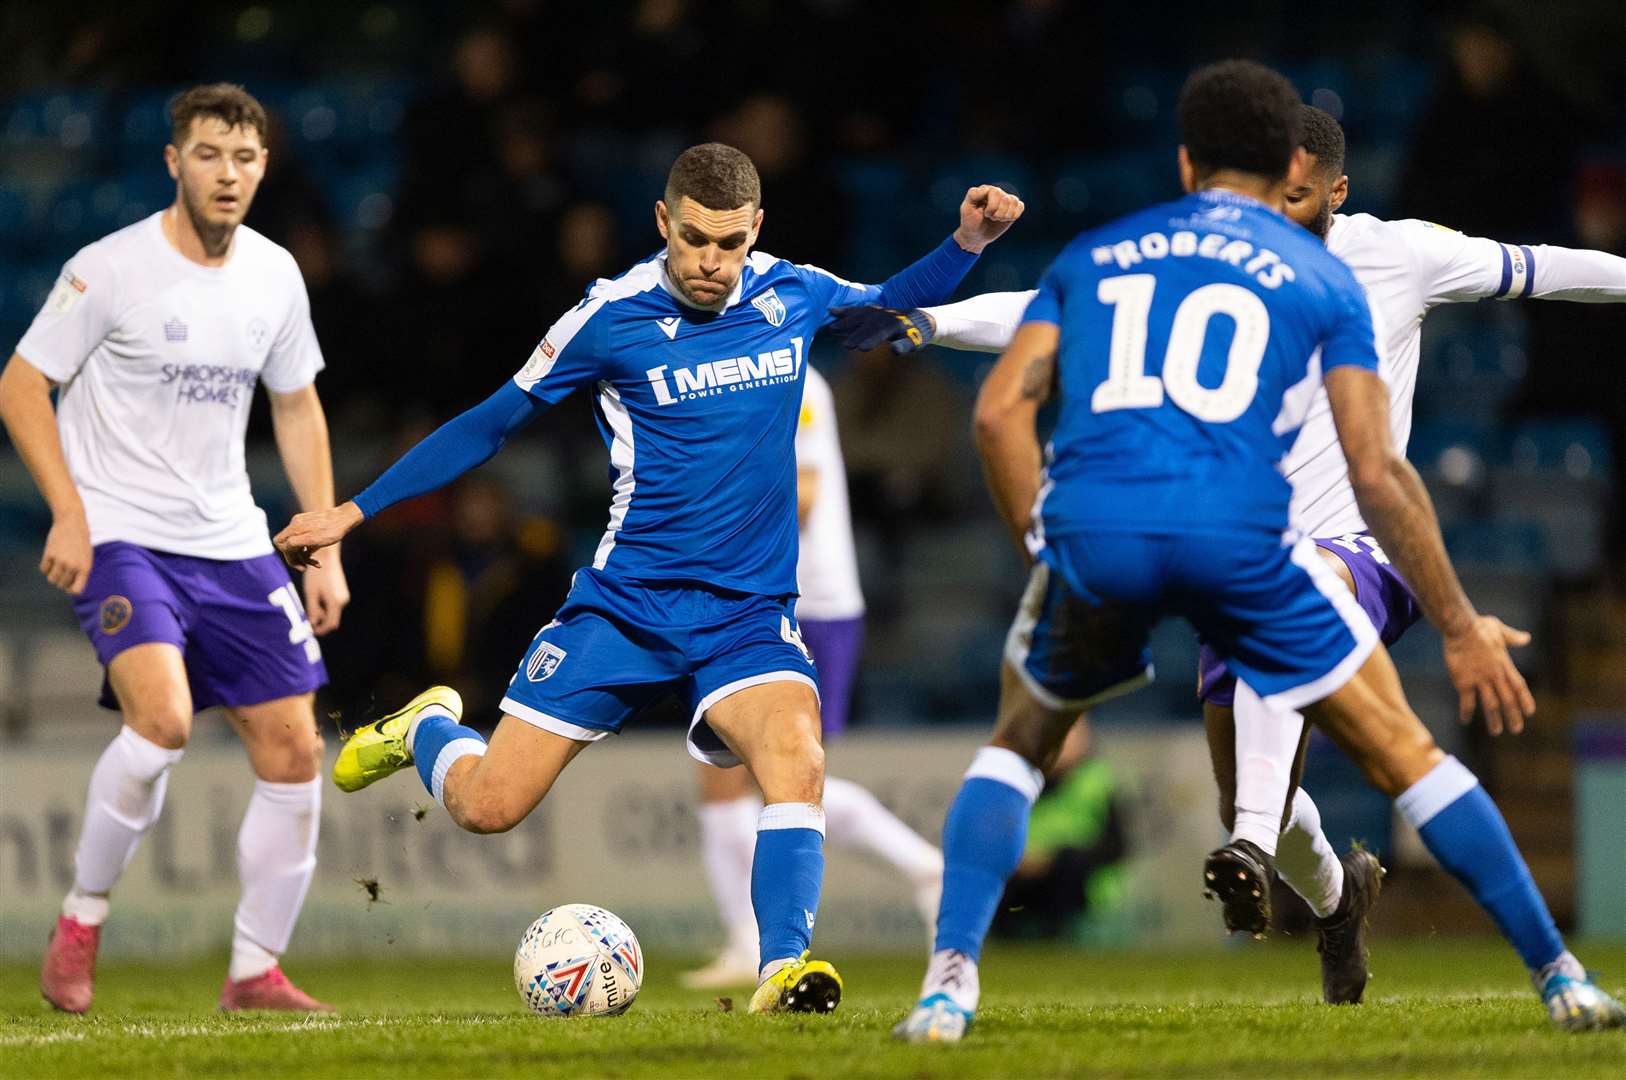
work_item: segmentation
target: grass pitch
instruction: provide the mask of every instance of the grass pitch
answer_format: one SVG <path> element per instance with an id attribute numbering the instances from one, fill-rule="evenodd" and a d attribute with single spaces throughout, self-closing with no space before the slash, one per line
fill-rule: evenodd
<path id="1" fill-rule="evenodd" d="M 991 949 L 984 964 L 984 1004 L 969 1040 L 956 1047 L 912 1047 L 890 1041 L 888 1031 L 912 1002 L 923 959 L 832 954 L 847 980 L 847 997 L 834 1017 L 752 1017 L 743 1012 L 748 990 L 733 993 L 736 1011 L 724 1012 L 712 994 L 682 990 L 675 981 L 684 958 L 656 955 L 639 1000 L 624 1018 L 542 1022 L 522 1010 L 504 960 L 378 958 L 350 963 L 290 961 L 289 970 L 306 989 L 344 1009 L 340 1016 L 305 1019 L 272 1014 L 222 1016 L 214 1010 L 224 959 L 176 967 L 109 965 L 100 973 L 96 1006 L 86 1018 L 51 1013 L 38 998 L 34 967 L 0 967 L 0 1077 L 147 1076 L 456 1077 L 565 1076 L 656 1077 L 912 1077 L 1005 1076 L 1220 1077 L 1626 1077 L 1626 1031 L 1569 1036 L 1550 1028 L 1514 957 L 1499 944 L 1380 940 L 1366 1005 L 1333 1009 L 1319 1004 L 1316 958 L 1309 941 L 1276 942 L 1205 953 L 1128 952 L 1086 953 L 1011 947 Z M 1626 985 L 1626 945 L 1579 950 L 1612 991 Z"/>

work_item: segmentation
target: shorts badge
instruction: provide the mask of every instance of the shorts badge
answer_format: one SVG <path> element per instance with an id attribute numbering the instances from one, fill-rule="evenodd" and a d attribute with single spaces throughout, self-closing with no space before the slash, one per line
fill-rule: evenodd
<path id="1" fill-rule="evenodd" d="M 124 628 L 129 622 L 132 612 L 132 605 L 129 599 L 116 595 L 107 598 L 100 607 L 100 630 L 105 634 L 115 634 Z"/>
<path id="2" fill-rule="evenodd" d="M 541 642 L 527 662 L 525 670 L 528 680 L 534 682 L 544 681 L 552 676 L 566 657 L 566 651 L 548 642 Z"/>

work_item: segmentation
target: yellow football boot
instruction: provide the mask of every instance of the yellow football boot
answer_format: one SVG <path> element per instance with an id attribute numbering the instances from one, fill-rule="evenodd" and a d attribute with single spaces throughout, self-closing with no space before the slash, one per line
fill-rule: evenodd
<path id="1" fill-rule="evenodd" d="M 760 984 L 754 993 L 748 1009 L 750 1013 L 794 1012 L 830 1013 L 838 1006 L 843 990 L 843 980 L 829 962 L 809 959 L 809 953 L 804 952 L 799 958 L 784 965 Z"/>
<path id="2" fill-rule="evenodd" d="M 406 744 L 406 737 L 413 719 L 420 710 L 429 705 L 441 705 L 460 721 L 463 705 L 458 691 L 446 686 L 434 686 L 415 697 L 401 709 L 354 731 L 344 742 L 332 770 L 333 781 L 337 787 L 346 792 L 356 791 L 413 764 L 415 759 Z"/>

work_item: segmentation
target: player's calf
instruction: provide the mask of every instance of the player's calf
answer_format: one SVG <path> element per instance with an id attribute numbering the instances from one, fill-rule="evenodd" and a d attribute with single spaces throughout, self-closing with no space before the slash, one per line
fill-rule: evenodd
<path id="1" fill-rule="evenodd" d="M 1457 878 L 1492 919 L 1523 960 L 1555 1023 L 1573 1031 L 1626 1021 L 1619 1005 L 1589 982 L 1585 970 L 1567 949 L 1500 812 L 1472 772 L 1453 757 L 1444 755 L 1407 705 L 1386 652 L 1380 647 L 1347 685 L 1311 709 L 1312 718 L 1383 790 L 1395 795 L 1396 806 L 1441 866 Z"/>

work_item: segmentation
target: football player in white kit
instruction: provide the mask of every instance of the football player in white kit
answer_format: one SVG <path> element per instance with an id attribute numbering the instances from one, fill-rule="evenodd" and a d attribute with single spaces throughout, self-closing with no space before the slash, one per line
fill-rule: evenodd
<path id="1" fill-rule="evenodd" d="M 1348 194 L 1343 131 L 1329 113 L 1304 105 L 1302 141 L 1309 158 L 1306 184 L 1287 192 L 1287 215 L 1326 241 L 1330 251 L 1349 265 L 1371 300 L 1395 444 L 1403 451 L 1409 439 L 1423 319 L 1438 304 L 1493 299 L 1543 298 L 1588 302 L 1626 302 L 1626 259 L 1596 251 L 1500 243 L 1422 221 L 1337 214 Z M 1268 887 L 1270 864 L 1317 916 L 1324 1000 L 1336 1004 L 1360 1002 L 1367 979 L 1366 915 L 1380 888 L 1382 871 L 1372 854 L 1357 850 L 1339 859 L 1321 828 L 1319 811 L 1308 794 L 1290 783 L 1285 811 L 1278 804 L 1282 778 L 1293 774 L 1305 734 L 1303 726 L 1237 725 L 1231 705 L 1235 678 L 1205 645 L 1198 684 L 1227 829 L 1249 818 L 1268 829 L 1285 822 L 1274 852 L 1241 840 L 1215 853 L 1251 860 L 1257 880 Z M 1420 618 L 1415 599 L 1361 519 L 1324 388 L 1318 391 L 1298 439 L 1280 467 L 1293 486 L 1291 519 L 1367 611 L 1387 647 Z M 1009 343 L 1034 292 L 988 293 L 956 304 L 904 311 L 857 307 L 839 312 L 834 328 L 851 348 L 870 348 L 887 341 L 901 354 L 931 343 L 975 351 L 999 352 Z M 1519 903 L 1541 933 L 1510 933 L 1555 1024 L 1572 1030 L 1626 1025 L 1621 1006 L 1588 982 L 1585 971 L 1561 942 L 1532 884 L 1502 881 L 1507 892 L 1529 893 Z M 1262 886 L 1247 911 L 1225 910 L 1228 928 L 1262 932 L 1269 919 L 1269 889 Z M 1400 800 L 1398 809 L 1419 830 L 1441 807 Z M 1504 711 L 1510 731 L 1522 730 L 1521 711 L 1510 702 Z M 1502 716 L 1489 712 L 1486 725 L 1494 735 L 1503 731 Z M 1476 889 L 1474 898 L 1500 919 L 1501 911 Z M 1473 702 L 1463 701 L 1460 720 L 1472 719 Z"/>
<path id="2" fill-rule="evenodd" d="M 844 464 L 829 383 L 811 365 L 807 370 L 796 440 L 798 512 L 800 523 L 796 617 L 804 644 L 816 662 L 820 690 L 823 736 L 827 743 L 845 730 L 863 637 L 864 599 L 860 588 Z M 728 941 L 708 966 L 685 974 L 682 982 L 695 989 L 750 985 L 756 980 L 758 941 L 750 894 L 751 865 L 761 799 L 746 770 L 699 767 L 701 846 L 708 879 Z M 892 864 L 914 890 L 916 905 L 928 927 L 933 923 L 941 890 L 943 863 L 941 851 L 905 824 L 858 783 L 827 775 L 824 794 L 827 840 L 832 846 L 855 848 Z"/>
<path id="3" fill-rule="evenodd" d="M 241 893 L 221 1009 L 329 1010 L 290 982 L 279 966 L 314 872 L 319 819 L 322 743 L 313 712 L 313 691 L 327 680 L 316 636 L 336 627 L 349 594 L 336 552 L 304 578 L 304 604 L 273 549 L 264 512 L 254 504 L 245 467 L 244 438 L 255 385 L 267 388 L 276 442 L 293 491 L 305 510 L 334 505 L 327 423 L 313 381 L 323 366 L 301 274 L 289 252 L 242 224 L 267 165 L 265 110 L 240 86 L 217 84 L 190 88 L 171 103 L 172 140 L 163 153 L 177 191 L 173 205 L 85 247 L 73 256 L 0 378 L 0 418 L 53 513 L 40 570 L 67 593 L 107 672 L 102 703 L 122 712 L 122 726 L 92 772 L 73 876 L 40 976 L 44 997 L 57 1008 L 81 1014 L 91 1005 L 95 957 L 111 891 L 162 807 L 168 772 L 182 755 L 196 711 L 221 705 L 243 740 L 257 779 L 237 838 Z"/>

